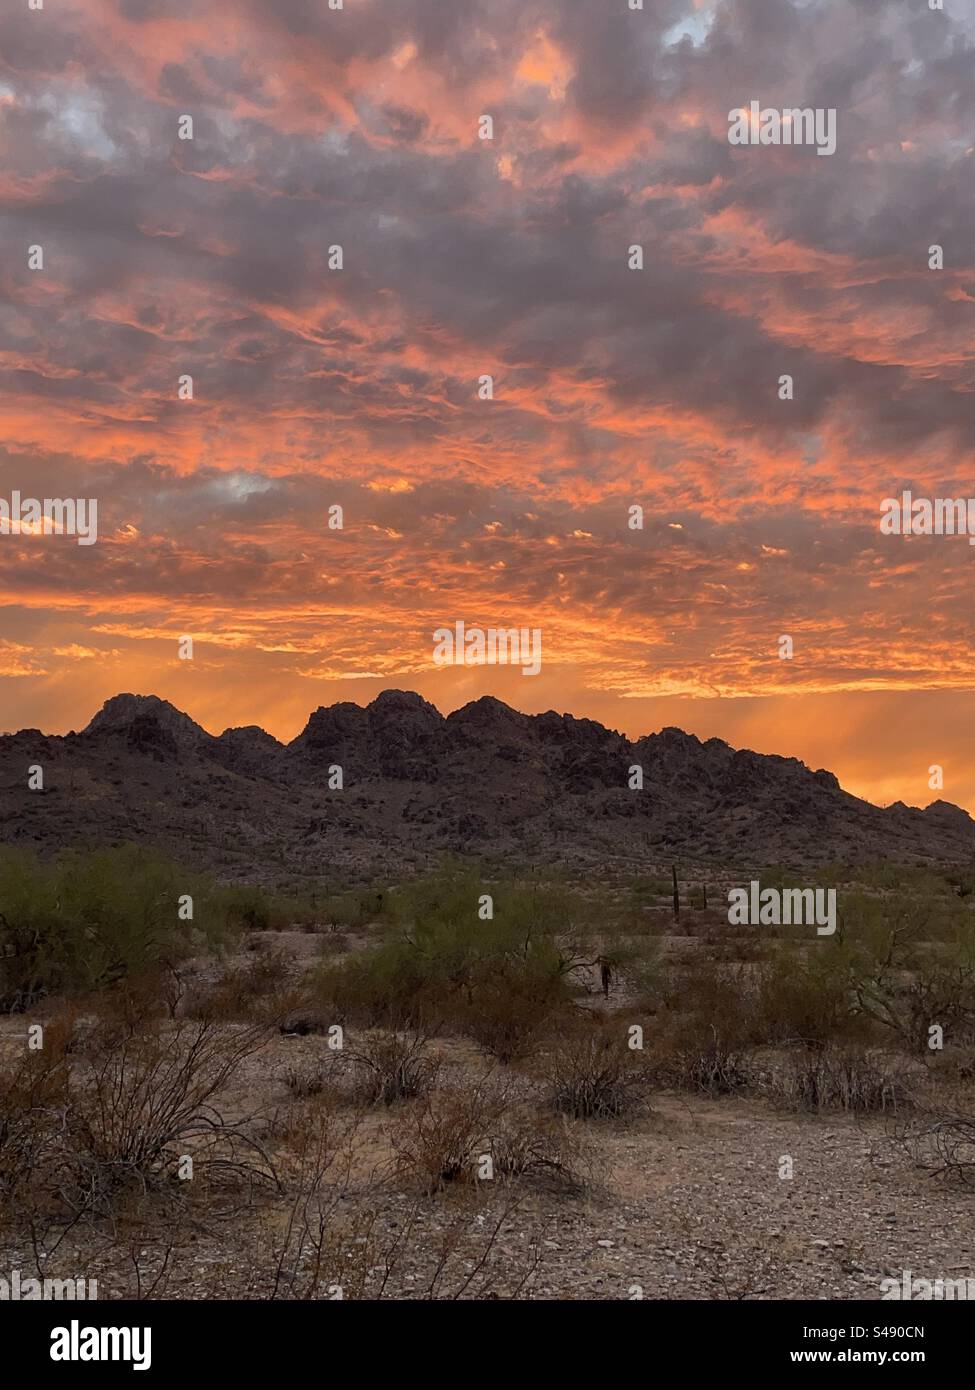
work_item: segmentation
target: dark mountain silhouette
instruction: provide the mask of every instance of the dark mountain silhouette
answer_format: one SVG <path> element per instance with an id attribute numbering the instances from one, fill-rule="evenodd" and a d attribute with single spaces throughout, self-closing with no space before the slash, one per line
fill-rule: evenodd
<path id="1" fill-rule="evenodd" d="M 941 800 L 922 811 L 899 803 L 883 810 L 844 792 L 831 772 L 811 770 L 796 759 L 758 754 L 668 728 L 632 741 L 590 720 L 550 712 L 530 717 L 486 696 L 445 717 L 416 693 L 389 690 L 364 708 L 347 702 L 319 708 L 287 746 L 254 725 L 211 735 L 164 699 L 122 693 L 108 700 L 83 731 L 60 737 L 29 730 L 0 737 L 0 839 L 45 850 L 130 839 L 157 844 L 188 861 L 238 876 L 265 879 L 292 873 L 395 874 L 446 852 L 581 866 L 709 862 L 741 866 L 891 859 L 908 863 L 965 863 L 975 857 L 975 824 L 965 811 Z M 28 768 L 43 767 L 44 789 L 28 791 Z M 643 790 L 629 789 L 630 768 L 642 767 Z"/>

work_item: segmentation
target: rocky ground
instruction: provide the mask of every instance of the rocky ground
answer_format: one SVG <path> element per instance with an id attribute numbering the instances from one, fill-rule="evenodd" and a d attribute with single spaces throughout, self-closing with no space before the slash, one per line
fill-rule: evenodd
<path id="1" fill-rule="evenodd" d="M 354 1117 L 356 1156 L 333 1219 L 350 1227 L 368 1213 L 368 1234 L 358 1242 L 374 1295 L 388 1251 L 398 1249 L 383 1297 L 426 1298 L 433 1280 L 437 1296 L 516 1297 L 538 1299 L 875 1299 L 887 1277 L 975 1278 L 975 1191 L 948 1185 L 916 1169 L 897 1140 L 898 1116 L 795 1115 L 760 1100 L 660 1091 L 624 1120 L 568 1123 L 587 1181 L 579 1192 L 531 1180 L 457 1185 L 431 1197 L 389 1174 L 394 1138 L 416 1101 L 369 1109 Z M 271 1211 L 261 1199 L 228 1217 L 223 1200 L 197 1209 L 181 1226 L 154 1296 L 268 1298 L 308 1296 L 283 1235 L 293 1210 L 286 1200 Z M 274 1032 L 263 1047 L 244 1061 L 218 1102 L 225 1114 L 259 1116 L 266 1133 L 279 1134 L 303 1106 L 286 1084 L 292 1071 L 314 1073 L 335 1061 L 322 1035 L 290 1036 Z M 153 1286 L 165 1244 L 126 1234 L 126 1224 L 93 1237 L 77 1227 L 67 1235 L 57 1255 L 58 1268 L 98 1279 L 101 1298 L 133 1296 L 137 1269 L 144 1288 Z M 450 1037 L 435 1044 L 443 1066 L 441 1083 L 464 1088 L 485 1074 L 486 1060 L 471 1043 Z M 0 1268 L 33 1269 L 30 1243 L 9 1231 L 0 1235 Z M 288 949 L 306 964 L 316 951 L 315 938 L 296 934 Z M 7 1018 L 1 1030 L 6 1047 L 20 1046 L 25 1022 Z M 530 1068 L 504 1069 L 525 1094 L 536 1087 Z M 495 1237 L 498 1215 L 509 1203 L 513 1209 Z M 215 967 L 201 964 L 200 980 Z"/>
<path id="2" fill-rule="evenodd" d="M 975 1195 L 934 1183 L 909 1168 L 881 1123 L 770 1114 L 756 1102 L 661 1095 L 654 1100 L 653 1114 L 619 1127 L 589 1126 L 595 1184 L 582 1197 L 528 1189 L 493 1249 L 501 1285 L 533 1270 L 520 1297 L 541 1299 L 876 1299 L 882 1280 L 910 1269 L 919 1278 L 975 1278 Z M 255 1260 L 254 1250 L 228 1230 L 215 1237 L 204 1230 L 191 1233 L 175 1259 L 165 1297 L 266 1297 L 273 1267 Z M 423 1297 L 439 1257 L 439 1239 L 461 1214 L 464 1231 L 491 1230 L 496 1206 L 485 1198 L 466 1210 L 449 1194 L 421 1201 L 416 1226 L 385 1296 Z M 60 1263 L 98 1277 L 101 1298 L 132 1295 L 132 1271 L 117 1256 L 93 1256 L 97 1244 L 71 1237 Z M 414 1197 L 395 1188 L 370 1200 L 385 1240 L 392 1242 Z M 24 1241 L 0 1241 L 0 1267 L 31 1269 L 31 1251 Z M 793 1160 L 792 1180 L 778 1176 L 784 1154 Z M 479 1254 L 484 1239 L 462 1261 L 466 1269 Z M 454 1270 L 447 1291 L 461 1280 Z"/>

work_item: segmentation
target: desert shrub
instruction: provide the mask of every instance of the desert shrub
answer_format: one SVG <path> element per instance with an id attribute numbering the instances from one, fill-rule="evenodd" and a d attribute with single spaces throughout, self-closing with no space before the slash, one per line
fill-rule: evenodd
<path id="1" fill-rule="evenodd" d="M 638 876 L 631 882 L 631 895 L 634 902 L 641 906 L 661 898 L 666 898 L 669 904 L 672 897 L 672 882 L 670 878 L 646 876 Z"/>
<path id="2" fill-rule="evenodd" d="M 260 1146 L 239 1123 L 227 1121 L 215 1107 L 214 1098 L 246 1058 L 263 1046 L 266 1034 L 260 1027 L 231 1032 L 206 1021 L 195 1024 L 181 1022 L 170 1028 L 129 1029 L 123 1037 L 111 1034 L 100 1053 L 96 1046 L 90 1065 L 74 1073 L 60 1164 L 67 1180 L 64 1188 L 76 1210 L 108 1211 L 116 1195 L 127 1187 L 146 1190 L 173 1176 L 184 1154 L 192 1157 L 197 1176 L 209 1181 L 224 1173 L 253 1180 L 274 1180 L 273 1168 Z"/>
<path id="3" fill-rule="evenodd" d="M 710 906 L 707 911 L 689 919 L 685 928 L 688 934 L 699 937 L 705 945 L 709 959 L 717 962 L 750 961 L 762 958 L 767 949 L 769 941 L 768 929 L 755 926 L 743 926 L 729 922 L 726 907 L 722 910 Z"/>
<path id="4" fill-rule="evenodd" d="M 456 879 L 436 877 L 388 896 L 384 909 L 390 923 L 384 938 L 373 948 L 339 962 L 325 962 L 316 979 L 319 1000 L 335 1018 L 390 1028 L 421 1027 L 428 1031 L 448 1021 L 477 1029 L 479 1042 L 498 1055 L 516 1056 L 531 1033 L 528 1014 L 548 1015 L 571 998 L 585 964 L 587 937 L 575 914 L 585 915 L 588 909 L 575 907 L 559 886 L 549 890 L 494 884 L 494 920 L 480 920 L 476 907 L 485 883 L 470 876 Z"/>
<path id="5" fill-rule="evenodd" d="M 704 1035 L 696 1041 L 688 1040 L 677 1046 L 671 1054 L 660 1062 L 657 1073 L 660 1079 L 676 1088 L 700 1092 L 712 1097 L 735 1094 L 747 1089 L 752 1082 L 744 1054 L 732 1046 L 715 1031 L 709 1036 Z"/>
<path id="6" fill-rule="evenodd" d="M 823 1046 L 853 1027 L 853 998 L 842 952 L 814 947 L 809 950 L 780 948 L 770 961 L 763 963 L 757 973 L 754 1003 L 749 1012 L 752 1023 L 752 1041 L 759 1044 L 780 1045 L 802 1043 L 812 1047 Z"/>
<path id="7" fill-rule="evenodd" d="M 498 1179 L 541 1179 L 562 1188 L 579 1190 L 586 1184 L 587 1164 L 581 1141 L 567 1127 L 565 1121 L 553 1116 L 540 1115 L 525 1107 L 508 1108 L 496 1124 L 490 1138 L 488 1151 L 492 1160 L 493 1176 Z"/>
<path id="8" fill-rule="evenodd" d="M 851 895 L 842 900 L 838 936 L 809 944 L 775 942 L 763 948 L 763 958 L 730 970 L 714 964 L 695 964 L 672 973 L 663 996 L 668 1011 L 689 1017 L 691 1030 L 714 1029 L 720 1043 L 738 1051 L 749 1046 L 802 1045 L 821 1048 L 833 1041 L 865 1042 L 884 1029 L 910 1050 L 926 1051 L 930 1025 L 937 1023 L 963 1041 L 975 1025 L 975 945 L 967 920 L 914 900 Z"/>
<path id="9" fill-rule="evenodd" d="M 44 1047 L 37 1050 L 26 1049 L 0 1068 L 0 1208 L 10 1209 L 23 1191 L 30 1193 L 41 1180 L 41 1175 L 49 1166 L 59 1130 L 59 1118 L 64 1112 L 70 1092 L 70 1052 L 75 1026 L 74 1015 L 65 1014 L 45 1024 Z"/>
<path id="10" fill-rule="evenodd" d="M 332 1024 L 331 1018 L 325 1013 L 314 1005 L 309 1005 L 305 1002 L 299 1002 L 292 1008 L 287 1009 L 279 1022 L 279 1033 L 288 1036 L 305 1036 L 317 1034 L 327 1034 Z"/>
<path id="11" fill-rule="evenodd" d="M 564 983 L 557 973 L 546 969 L 534 969 L 503 964 L 495 969 L 485 965 L 471 981 L 465 997 L 455 1011 L 458 1027 L 504 1065 L 529 1055 L 566 1002 L 567 994 Z"/>
<path id="12" fill-rule="evenodd" d="M 931 1175 L 969 1187 L 975 1184 L 975 1116 L 959 1111 L 939 1116 L 926 1115 L 904 1127 L 897 1136 L 913 1162 Z"/>
<path id="13" fill-rule="evenodd" d="M 491 1181 L 537 1179 L 577 1189 L 584 1184 L 583 1148 L 578 1138 L 553 1116 L 538 1115 L 524 1105 L 515 1104 L 506 1088 L 495 1089 L 485 1077 L 473 1087 L 432 1092 L 405 1114 L 401 1127 L 392 1137 L 396 1155 L 393 1171 L 397 1180 L 407 1179 L 425 1193 L 438 1192 L 450 1184 L 477 1184 L 482 1178 Z"/>
<path id="14" fill-rule="evenodd" d="M 292 1065 L 285 1069 L 282 1079 L 287 1089 L 296 1099 L 305 1100 L 322 1094 L 325 1088 L 325 1079 L 319 1068 L 307 1066 L 303 1067 Z"/>
<path id="15" fill-rule="evenodd" d="M 930 900 L 945 891 L 945 880 L 926 865 L 914 866 L 899 862 L 890 862 L 858 867 L 855 874 L 857 882 L 869 888 L 899 892 L 909 892 Z"/>
<path id="16" fill-rule="evenodd" d="M 258 884 L 243 883 L 223 885 L 215 890 L 215 905 L 231 929 L 236 932 L 279 932 L 295 926 L 311 931 L 318 922 L 327 918 L 327 909 L 318 907 L 315 895 L 274 890 Z"/>
<path id="17" fill-rule="evenodd" d="M 694 964 L 669 974 L 663 998 L 664 1007 L 656 1040 L 657 1056 L 653 1069 L 660 1084 L 717 1096 L 741 1091 L 747 1084 L 743 1055 L 754 1040 L 755 973 L 742 965 L 722 970 L 709 963 Z"/>
<path id="18" fill-rule="evenodd" d="M 959 898 L 968 898 L 975 890 L 975 874 L 971 871 L 965 872 L 956 872 L 945 874 L 946 880 L 952 887 Z"/>
<path id="19" fill-rule="evenodd" d="M 355 1048 L 347 1050 L 346 1055 L 359 1070 L 358 1091 L 368 1103 L 390 1105 L 396 1101 L 421 1096 L 431 1089 L 437 1078 L 438 1065 L 428 1052 L 428 1042 L 424 1034 L 410 1033 L 381 1032 L 366 1039 Z"/>
<path id="20" fill-rule="evenodd" d="M 970 964 L 929 958 L 917 963 L 913 975 L 886 970 L 875 975 L 859 975 L 853 985 L 860 1014 L 894 1033 L 906 1047 L 923 1055 L 928 1049 L 931 1026 L 935 1025 L 962 1038 L 970 1036 L 975 1016 L 975 971 Z"/>
<path id="21" fill-rule="evenodd" d="M 360 930 L 376 920 L 383 912 L 385 896 L 380 890 L 370 889 L 351 890 L 327 897 L 321 909 L 321 918 L 333 931 Z"/>
<path id="22" fill-rule="evenodd" d="M 543 1063 L 542 1071 L 548 1086 L 550 1104 L 558 1112 L 582 1119 L 602 1119 L 619 1117 L 633 1107 L 646 1076 L 639 1064 L 639 1054 L 628 1048 L 628 1035 L 625 1025 L 599 1022 L 585 1023 L 580 1021 L 578 1026 L 563 1033 Z"/>
<path id="23" fill-rule="evenodd" d="M 242 1122 L 226 1120 L 215 1104 L 219 1092 L 243 1061 L 265 1042 L 264 1029 L 218 1030 L 212 1023 L 164 1025 L 158 1021 L 127 1025 L 117 1018 L 104 1025 L 97 1021 L 81 1031 L 72 1019 L 66 1029 L 47 1028 L 43 1050 L 28 1055 L 0 1077 L 0 1169 L 10 1202 L 32 1219 L 59 1222 L 108 1217 L 131 1197 L 164 1193 L 185 1156 L 192 1158 L 198 1179 L 210 1187 L 217 1179 L 276 1182 L 272 1163 Z M 20 1171 L 9 1181 L 13 1163 Z"/>
<path id="24" fill-rule="evenodd" d="M 71 1045 L 73 1050 L 82 1050 L 87 1038 L 95 1032 L 103 1039 L 113 1027 L 121 1031 L 147 1021 L 173 1017 L 187 990 L 187 980 L 178 967 L 169 965 L 129 975 L 109 987 L 85 995 L 84 1003 L 76 1002 L 75 1008 L 82 1009 L 85 1016 L 98 1022 L 97 1030 L 79 1021 Z"/>
<path id="25" fill-rule="evenodd" d="M 631 998 L 638 1000 L 644 1008 L 655 1009 L 660 1002 L 664 985 L 663 959 L 659 937 L 643 935 L 637 937 L 623 932 L 615 933 L 604 932 L 600 946 L 597 965 L 605 961 L 611 968 L 611 991 L 622 985 Z"/>
<path id="26" fill-rule="evenodd" d="M 969 939 L 971 918 L 965 905 L 953 894 L 930 894 L 916 895 L 903 893 L 875 894 L 858 891 L 841 894 L 838 934 L 850 944 L 858 964 L 866 966 L 889 963 L 893 966 L 907 966 L 920 950 L 923 954 L 925 943 L 942 942 L 959 946 Z"/>
<path id="27" fill-rule="evenodd" d="M 367 1027 L 408 1027 L 428 1023 L 443 1005 L 446 987 L 410 943 L 393 940 L 345 959 L 323 962 L 314 981 L 316 999 L 325 1013 L 340 1022 L 356 1021 Z"/>
<path id="28" fill-rule="evenodd" d="M 742 1048 L 762 1038 L 755 1025 L 756 971 L 746 965 L 716 966 L 711 960 L 696 961 L 674 968 L 665 975 L 661 983 L 662 1025 L 670 1036 L 679 1039 L 686 1038 L 696 1045 L 700 1037 L 709 1038 L 716 1034 L 727 1044 Z"/>
<path id="29" fill-rule="evenodd" d="M 48 993 L 82 993 L 105 988 L 135 974 L 148 974 L 165 962 L 177 960 L 202 945 L 216 946 L 228 939 L 231 928 L 215 900 L 213 888 L 206 879 L 185 873 L 160 855 L 129 845 L 81 854 L 68 852 L 48 864 L 29 853 L 7 847 L 0 849 L 0 1011 L 21 1011 Z M 179 920 L 179 899 L 185 894 L 193 897 L 193 922 Z"/>
<path id="30" fill-rule="evenodd" d="M 207 1018 L 217 1021 L 269 1021 L 285 1014 L 293 1002 L 292 995 L 283 993 L 282 988 L 288 977 L 288 967 L 284 955 L 277 951 L 259 953 L 245 964 L 228 970 L 212 986 L 195 988 L 189 995 L 184 1009 L 188 1017 Z"/>
<path id="31" fill-rule="evenodd" d="M 916 1052 L 926 1052 L 931 1025 L 940 1025 L 946 1033 L 953 1031 L 962 1039 L 970 1035 L 975 1023 L 975 944 L 967 911 L 919 902 L 888 899 L 880 902 L 858 899 L 851 909 L 856 929 L 849 934 L 849 978 L 857 1014 L 895 1035 L 904 1046 Z"/>
<path id="32" fill-rule="evenodd" d="M 924 1060 L 924 1064 L 933 1083 L 949 1089 L 960 1095 L 964 1096 L 975 1078 L 975 1045 L 967 1042 L 961 1045 L 941 1050 L 932 1050 Z"/>
<path id="33" fill-rule="evenodd" d="M 430 1093 L 406 1113 L 401 1126 L 391 1137 L 395 1152 L 394 1171 L 397 1178 L 404 1177 L 418 1184 L 423 1191 L 434 1193 L 451 1183 L 476 1180 L 480 1157 L 489 1152 L 490 1137 L 505 1109 L 505 1095 L 491 1090 L 483 1081 L 465 1089 L 452 1089 Z"/>
<path id="34" fill-rule="evenodd" d="M 318 937 L 317 950 L 321 961 L 332 960 L 352 950 L 354 945 L 353 940 L 349 932 L 343 928 L 332 928 L 329 932 Z"/>
<path id="35" fill-rule="evenodd" d="M 804 1111 L 838 1110 L 857 1113 L 880 1112 L 901 1109 L 910 1103 L 910 1091 L 906 1070 L 887 1056 L 857 1048 L 830 1047 L 825 1049 L 803 1049 L 788 1056 L 783 1067 L 774 1068 L 770 1076 L 769 1088 L 774 1099 L 792 1109 Z"/>
<path id="36" fill-rule="evenodd" d="M 239 931 L 259 931 L 280 930 L 288 924 L 287 916 L 273 900 L 270 894 L 258 885 L 226 885 L 220 889 L 220 903 L 227 920 Z"/>
<path id="37" fill-rule="evenodd" d="M 671 1034 L 707 1049 L 715 1039 L 723 1048 L 738 1052 L 750 1047 L 804 1044 L 814 1048 L 842 1035 L 856 1036 L 864 1031 L 856 1020 L 846 952 L 833 946 L 806 948 L 780 944 L 763 948 L 763 958 L 749 963 L 717 964 L 711 960 L 694 963 L 672 972 L 665 982 L 663 998 Z"/>

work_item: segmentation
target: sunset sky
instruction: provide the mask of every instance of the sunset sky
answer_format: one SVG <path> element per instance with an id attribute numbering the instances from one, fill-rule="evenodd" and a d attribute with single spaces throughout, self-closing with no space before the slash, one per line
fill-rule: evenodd
<path id="1" fill-rule="evenodd" d="M 878 802 L 952 800 L 975 811 L 975 549 L 962 537 L 881 536 L 880 502 L 905 490 L 927 497 L 975 497 L 975 7 L 963 0 L 771 0 L 648 0 L 642 12 L 622 0 L 346 0 L 340 12 L 317 0 L 47 0 L 39 12 L 20 0 L 0 18 L 0 496 L 98 498 L 98 544 L 62 535 L 0 535 L 0 728 L 80 729 L 112 693 L 163 695 L 211 730 L 252 722 L 291 739 L 318 704 L 370 700 L 385 687 L 417 690 L 445 712 L 488 692 L 525 711 L 565 710 L 637 735 L 668 724 L 833 770 L 848 789 Z M 434 667 L 432 632 L 455 622 L 542 629 L 543 669 Z M 728 112 L 754 99 L 767 106 L 836 108 L 837 149 L 730 146 Z M 179 636 L 194 636 L 194 660 L 177 659 Z M 930 245 L 944 246 L 944 270 L 928 269 Z M 795 400 L 779 399 L 780 375 L 794 376 Z M 944 765 L 944 790 L 928 789 L 932 763 Z M 632 244 L 644 246 L 644 270 L 627 267 Z M 344 508 L 344 529 L 328 529 L 330 505 Z M 477 398 L 482 375 L 494 377 L 494 400 Z M 632 505 L 644 507 L 644 530 L 627 528 Z M 493 117 L 494 140 L 477 138 L 482 115 Z M 193 376 L 194 399 L 177 398 L 182 375 Z M 794 659 L 778 658 L 782 634 L 794 638 Z M 43 247 L 43 270 L 27 268 L 32 245 Z M 328 269 L 331 245 L 343 247 L 343 269 Z"/>

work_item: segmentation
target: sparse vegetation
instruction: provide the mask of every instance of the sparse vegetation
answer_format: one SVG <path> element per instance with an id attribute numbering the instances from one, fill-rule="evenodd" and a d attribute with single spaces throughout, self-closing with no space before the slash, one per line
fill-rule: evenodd
<path id="1" fill-rule="evenodd" d="M 138 1023 L 116 1018 L 84 1028 L 71 1016 L 48 1028 L 44 1048 L 28 1053 L 0 1080 L 0 1177 L 10 1202 L 22 1199 L 32 1217 L 56 1223 L 111 1216 L 119 1201 L 133 1194 L 159 1193 L 190 1170 L 209 1187 L 224 1173 L 252 1181 L 276 1181 L 273 1166 L 258 1140 L 240 1122 L 228 1120 L 213 1101 L 243 1060 L 262 1046 L 265 1034 L 258 1028 L 228 1033 L 211 1022 L 164 1025 L 152 1019 Z"/>
<path id="2" fill-rule="evenodd" d="M 506 1285 L 488 1271 L 523 1192 L 547 1203 L 571 1203 L 603 1173 L 609 1139 L 624 1123 L 640 1155 L 661 1113 L 680 1129 L 684 1110 L 715 1102 L 731 1116 L 746 1096 L 750 1115 L 801 1115 L 807 1125 L 845 1114 L 901 1135 L 913 1166 L 966 1187 L 972 1175 L 972 935 L 967 901 L 948 880 L 881 874 L 841 894 L 840 931 L 822 941 L 788 928 L 735 935 L 714 905 L 722 894 L 709 874 L 709 908 L 693 884 L 681 896 L 678 940 L 655 928 L 655 912 L 673 928 L 673 875 L 621 889 L 605 908 L 606 887 L 493 872 L 490 880 L 456 864 L 400 887 L 333 894 L 221 888 L 127 849 L 51 862 L 8 855 L 0 869 L 10 890 L 0 925 L 7 1032 L 0 1032 L 0 1204 L 6 1225 L 56 1252 L 70 1233 L 116 1250 L 142 1296 L 165 1296 L 192 1229 L 238 1212 L 267 1298 L 384 1297 L 404 1283 L 404 1242 L 421 1241 L 425 1260 L 443 1243 L 451 1290 L 431 1265 L 423 1297 L 469 1296 L 471 1288 L 520 1287 L 540 1258 L 529 1251 L 518 1279 Z M 193 920 L 180 921 L 172 905 L 189 883 L 195 887 Z M 44 1019 L 43 1049 L 24 1047 L 24 1028 Z M 720 1245 L 715 1236 L 700 1246 L 702 1270 Z M 484 1258 L 483 1275 L 469 1285 L 470 1267 Z M 729 1255 L 719 1270 L 737 1290 Z M 343 952 L 320 950 L 341 937 Z"/>

